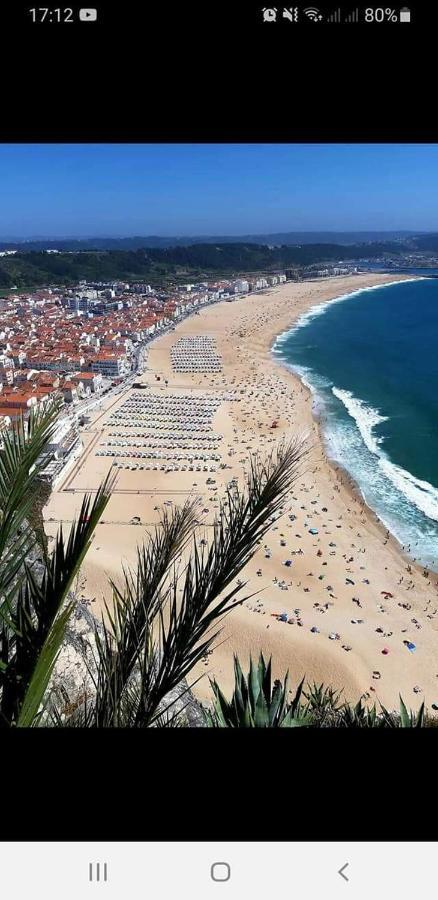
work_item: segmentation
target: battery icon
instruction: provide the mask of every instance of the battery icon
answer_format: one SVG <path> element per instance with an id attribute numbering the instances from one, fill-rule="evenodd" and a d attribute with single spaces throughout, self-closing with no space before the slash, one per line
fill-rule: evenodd
<path id="1" fill-rule="evenodd" d="M 410 22 L 411 20 L 411 14 L 409 9 L 405 7 L 400 10 L 400 22 Z"/>

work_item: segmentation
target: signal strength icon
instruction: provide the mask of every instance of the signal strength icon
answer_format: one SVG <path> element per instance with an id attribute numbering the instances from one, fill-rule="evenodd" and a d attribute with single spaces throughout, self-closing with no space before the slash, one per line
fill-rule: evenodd
<path id="1" fill-rule="evenodd" d="M 346 16 L 345 23 L 354 23 L 359 21 L 359 11 L 357 8 L 351 12 L 350 15 Z"/>
<path id="2" fill-rule="evenodd" d="M 321 21 L 323 17 L 322 16 L 319 10 L 315 8 L 307 8 L 303 10 L 303 11 L 306 16 L 313 21 L 318 22 L 316 21 Z"/>
<path id="3" fill-rule="evenodd" d="M 335 22 L 340 23 L 341 21 L 341 11 L 339 7 L 338 9 L 333 12 L 328 18 L 328 22 Z"/>

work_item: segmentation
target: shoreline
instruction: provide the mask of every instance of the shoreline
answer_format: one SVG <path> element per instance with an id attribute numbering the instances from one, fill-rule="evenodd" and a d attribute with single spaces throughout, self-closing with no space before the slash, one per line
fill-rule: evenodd
<path id="1" fill-rule="evenodd" d="M 203 526 L 207 540 L 226 482 L 233 476 L 243 485 L 249 453 L 268 454 L 277 442 L 307 431 L 314 449 L 285 503 L 282 518 L 266 533 L 266 548 L 261 546 L 240 577 L 248 583 L 246 590 L 258 597 L 246 600 L 224 621 L 222 635 L 212 654 L 192 672 L 193 679 L 202 676 L 193 693 L 205 703 L 212 699 L 207 676 L 215 677 L 227 694 L 233 686 L 233 654 L 237 652 L 243 667 L 262 650 L 266 658 L 272 656 L 274 677 L 283 677 L 289 669 L 292 687 L 304 678 L 345 690 L 343 695 L 354 703 L 363 695 L 370 703 L 381 700 L 389 709 L 397 706 L 400 692 L 408 708 L 436 702 L 438 692 L 438 598 L 435 583 L 427 582 L 413 566 L 410 574 L 396 540 L 385 543 L 381 522 L 326 459 L 322 439 L 311 409 L 310 390 L 270 352 L 277 334 L 291 329 L 297 317 L 313 306 L 363 286 L 380 285 L 385 276 L 373 275 L 338 276 L 309 284 L 293 282 L 228 303 L 215 303 L 177 324 L 174 331 L 159 336 L 149 347 L 147 369 L 140 380 L 150 387 L 144 396 L 188 393 L 195 398 L 233 392 L 240 402 L 221 401 L 211 426 L 222 435 L 219 451 L 227 469 L 216 468 L 214 491 L 209 493 L 205 474 L 119 471 L 119 480 L 83 566 L 78 593 L 90 599 L 94 613 L 102 613 L 104 598 L 108 599 L 108 577 L 119 579 L 122 565 L 135 565 L 135 547 L 145 539 L 145 529 L 159 520 L 159 506 L 169 500 L 179 504 L 188 496 L 199 496 L 208 510 Z M 86 491 L 96 488 L 112 463 L 94 451 L 107 434 L 106 414 L 101 411 L 96 426 L 93 419 L 84 434 L 84 463 L 69 482 L 69 490 L 55 489 L 44 512 L 47 534 L 54 535 L 61 520 L 67 526 Z M 207 334 L 214 336 L 224 365 L 220 374 L 175 373 L 171 367 L 170 348 L 182 335 Z M 275 618 L 283 609 L 295 620 L 291 627 Z M 409 653 L 403 643 L 406 638 L 419 645 L 416 653 Z M 165 374 L 169 387 L 156 380 L 156 373 Z M 132 525 L 132 516 L 140 517 L 142 527 Z M 310 525 L 317 525 L 317 536 L 309 534 Z M 284 568 L 285 556 L 291 559 L 291 568 Z M 274 418 L 279 421 L 277 430 L 270 428 Z M 332 633 L 339 633 L 339 639 L 329 639 Z M 387 644 L 388 656 L 381 655 Z"/>
<path id="2" fill-rule="evenodd" d="M 392 542 L 405 561 L 421 574 L 426 569 L 438 576 L 438 570 L 430 566 L 424 565 L 404 550 L 402 542 L 374 508 L 367 502 L 360 485 L 346 467 L 340 462 L 330 457 L 327 447 L 327 441 L 324 429 L 324 422 L 319 412 L 313 408 L 319 396 L 292 365 L 287 360 L 278 358 L 274 351 L 280 338 L 285 337 L 294 332 L 296 328 L 305 327 L 299 322 L 307 317 L 316 306 L 309 306 L 308 310 L 299 316 L 292 325 L 273 338 L 271 349 L 274 362 L 284 368 L 299 380 L 305 390 L 309 392 L 312 403 L 312 415 L 318 430 L 318 438 L 321 443 L 326 462 L 335 473 L 340 472 L 342 476 L 341 481 L 354 498 L 364 504 L 369 514 L 380 528 L 387 539 Z M 346 294 L 329 299 L 320 304 L 314 304 L 322 311 L 316 315 L 324 314 L 324 308 L 333 304 L 343 302 L 350 299 L 356 295 L 373 290 L 398 284 L 401 280 L 408 282 L 427 280 L 425 276 L 409 276 L 352 291 Z"/>

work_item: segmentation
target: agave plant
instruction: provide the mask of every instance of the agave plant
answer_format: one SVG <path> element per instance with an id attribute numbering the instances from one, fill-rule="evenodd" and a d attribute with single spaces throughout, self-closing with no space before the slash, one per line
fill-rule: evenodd
<path id="1" fill-rule="evenodd" d="M 228 701 L 215 680 L 210 681 L 214 697 L 213 710 L 205 710 L 206 722 L 211 727 L 246 727 L 267 728 L 304 726 L 310 724 L 310 718 L 303 709 L 301 702 L 304 679 L 300 682 L 292 702 L 288 698 L 289 677 L 287 672 L 283 682 L 276 680 L 272 683 L 272 661 L 266 662 L 261 652 L 257 666 L 250 658 L 250 666 L 248 676 L 244 676 L 237 656 L 234 657 L 234 672 L 235 684 L 232 698 Z"/>
<path id="2" fill-rule="evenodd" d="M 342 691 L 334 689 L 334 688 L 313 682 L 312 684 L 308 684 L 303 694 L 307 702 L 307 711 L 312 719 L 312 725 L 320 727 L 328 727 L 336 724 L 340 713 L 345 708 L 345 702 L 341 700 Z"/>
<path id="3" fill-rule="evenodd" d="M 382 718 L 386 727 L 420 728 L 425 726 L 426 722 L 425 711 L 425 705 L 423 701 L 417 713 L 411 710 L 408 711 L 402 698 L 400 695 L 400 701 L 399 714 L 392 713 L 388 712 L 382 705 Z"/>
<path id="4" fill-rule="evenodd" d="M 403 700 L 400 695 L 400 703 L 399 712 L 390 712 L 381 704 L 379 712 L 375 704 L 369 709 L 360 699 L 354 707 L 346 703 L 338 709 L 332 722 L 336 727 L 355 728 L 417 728 L 424 727 L 426 723 L 424 702 L 417 713 L 407 709 Z"/>
<path id="5" fill-rule="evenodd" d="M 283 681 L 275 681 L 272 690 L 271 677 L 271 660 L 266 664 L 261 653 L 257 667 L 250 660 L 250 669 L 247 678 L 243 675 L 238 657 L 234 657 L 234 670 L 235 686 L 231 700 L 226 699 L 216 680 L 210 680 L 214 699 L 212 708 L 204 711 L 206 724 L 210 727 L 292 727 L 303 725 L 312 727 L 363 728 L 417 728 L 434 725 L 434 720 L 426 719 L 424 702 L 417 713 L 408 711 L 401 697 L 399 712 L 390 712 L 382 705 L 380 713 L 375 705 L 369 709 L 360 699 L 354 707 L 341 699 L 342 691 L 320 684 L 309 684 L 303 690 L 304 678 L 298 686 L 293 701 L 288 701 L 288 674 Z"/>
<path id="6" fill-rule="evenodd" d="M 367 728 L 380 727 L 380 721 L 375 703 L 373 707 L 369 708 L 360 699 L 354 707 L 346 703 L 339 712 L 335 723 L 338 727 L 355 728 Z"/>

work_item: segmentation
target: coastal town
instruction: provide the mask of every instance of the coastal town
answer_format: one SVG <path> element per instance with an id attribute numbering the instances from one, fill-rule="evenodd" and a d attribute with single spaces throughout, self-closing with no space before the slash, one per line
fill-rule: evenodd
<path id="1" fill-rule="evenodd" d="M 80 283 L 69 288 L 53 287 L 27 292 L 14 292 L 0 299 L 0 434 L 23 416 L 26 421 L 32 408 L 42 407 L 55 397 L 62 401 L 59 424 L 51 446 L 52 453 L 42 476 L 53 485 L 82 450 L 79 427 L 85 423 L 87 414 L 103 397 L 129 386 L 144 369 L 148 344 L 160 334 L 175 327 L 176 323 L 206 306 L 223 300 L 230 301 L 249 294 L 267 290 L 287 281 L 284 272 L 267 276 L 239 277 L 219 281 L 180 285 L 173 290 L 155 289 L 144 283 L 110 282 Z"/>
<path id="2" fill-rule="evenodd" d="M 273 273 L 236 274 L 229 278 L 155 287 L 142 281 L 80 281 L 69 286 L 50 285 L 27 291 L 14 289 L 0 296 L 0 448 L 2 433 L 20 419 L 27 420 L 32 409 L 41 409 L 55 398 L 61 404 L 57 427 L 41 477 L 54 488 L 84 449 L 80 429 L 86 425 L 90 414 L 101 402 L 133 386 L 137 376 L 143 374 L 147 361 L 147 346 L 160 335 L 175 328 L 178 323 L 209 305 L 274 290 L 287 281 L 310 281 L 359 274 L 357 265 L 322 267 L 310 266 L 303 270 L 289 269 Z M 2 250 L 0 256 L 14 256 L 15 250 Z M 47 250 L 47 254 L 57 254 L 56 250 Z"/>

